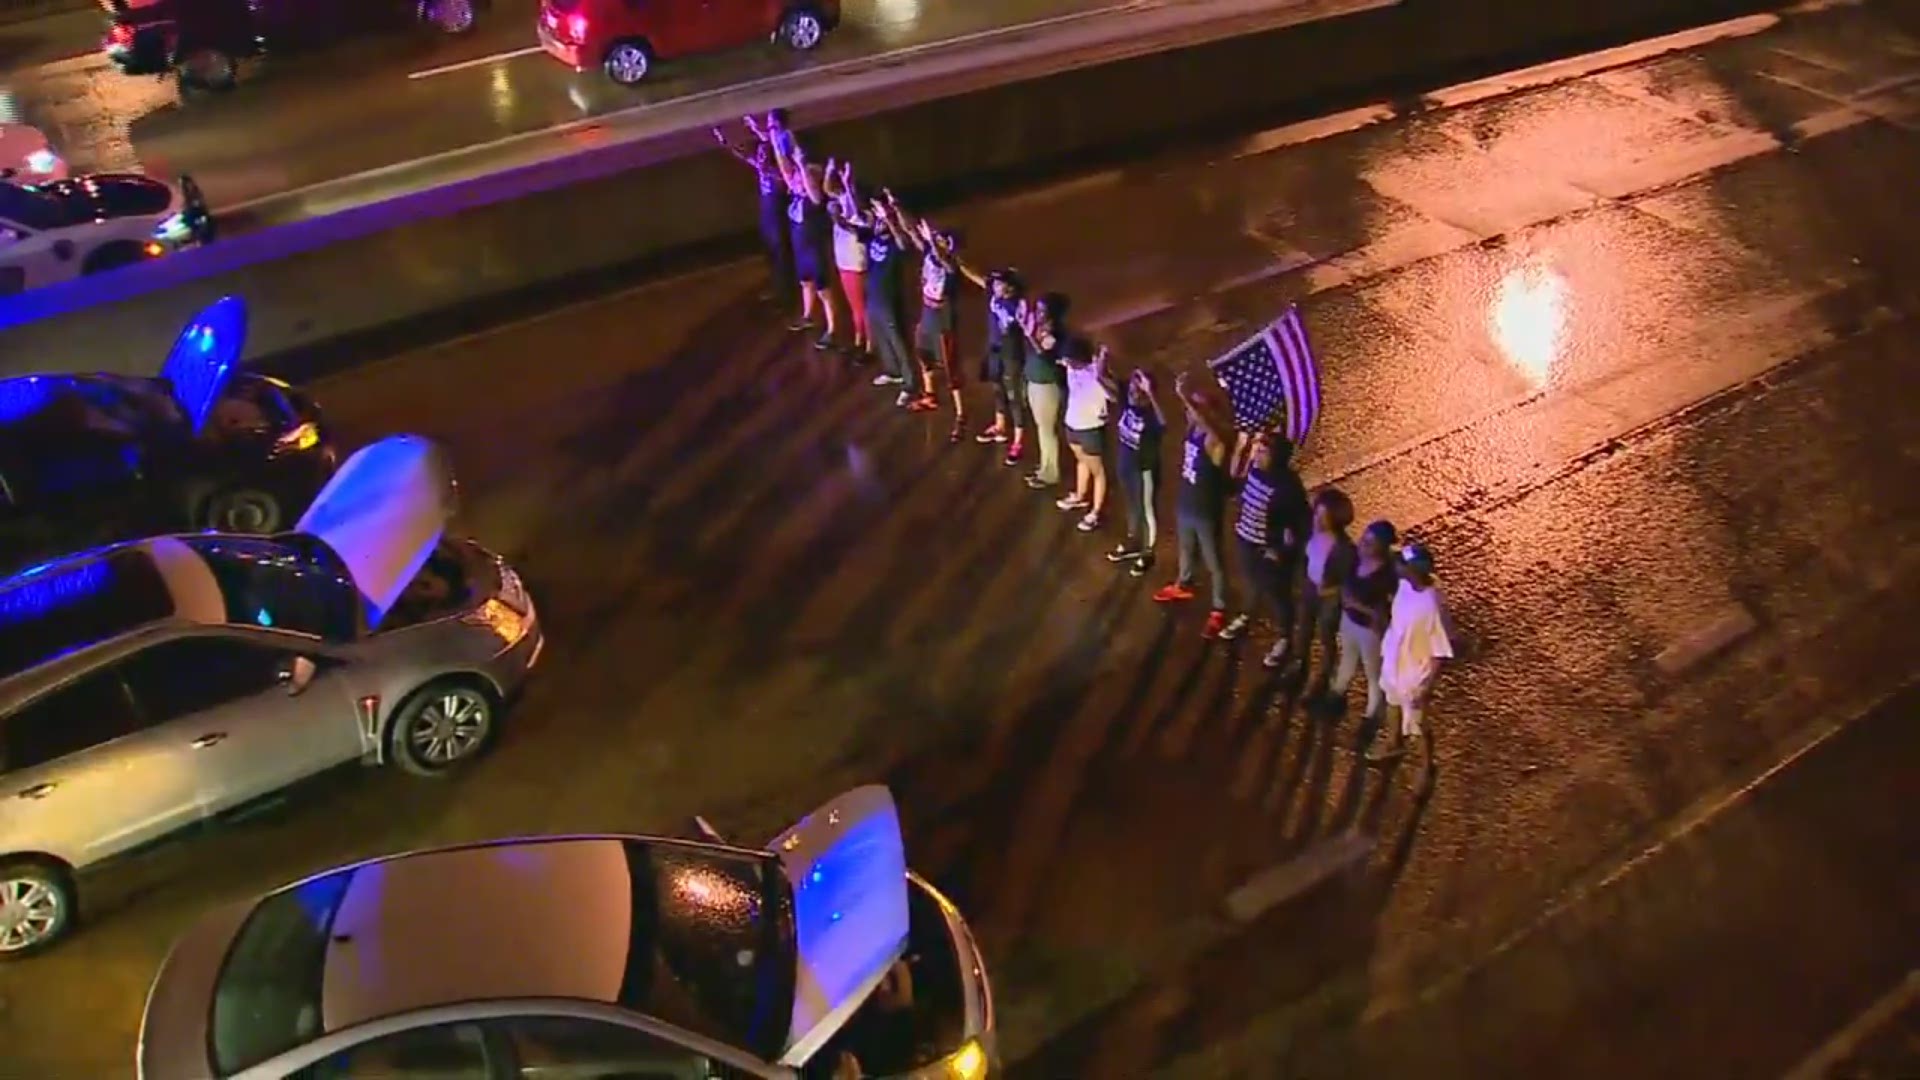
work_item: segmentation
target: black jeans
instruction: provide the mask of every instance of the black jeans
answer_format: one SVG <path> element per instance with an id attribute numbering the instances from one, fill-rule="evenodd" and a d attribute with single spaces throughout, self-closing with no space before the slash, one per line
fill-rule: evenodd
<path id="1" fill-rule="evenodd" d="M 995 409 L 1005 415 L 1011 427 L 1024 430 L 1028 426 L 1029 412 L 1024 372 L 1023 368 L 1016 364 L 1005 364 L 1001 376 L 995 387 Z"/>
<path id="2" fill-rule="evenodd" d="M 1284 554 L 1277 560 L 1268 557 L 1268 548 L 1236 536 L 1242 580 L 1248 593 L 1247 612 L 1251 617 L 1269 613 L 1282 634 L 1290 634 L 1294 626 L 1294 609 L 1291 584 L 1292 572 L 1290 561 Z"/>

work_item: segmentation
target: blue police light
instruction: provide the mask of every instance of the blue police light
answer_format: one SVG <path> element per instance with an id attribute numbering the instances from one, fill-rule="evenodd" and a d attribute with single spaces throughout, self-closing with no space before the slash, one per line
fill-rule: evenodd
<path id="1" fill-rule="evenodd" d="M 10 625 L 34 620 L 48 613 L 104 591 L 112 582 L 111 568 L 103 558 L 78 563 L 35 567 L 0 584 L 0 624 Z"/>
<path id="2" fill-rule="evenodd" d="M 270 628 L 274 626 L 274 621 L 269 611 L 263 607 L 256 612 L 255 621 L 262 627 Z"/>

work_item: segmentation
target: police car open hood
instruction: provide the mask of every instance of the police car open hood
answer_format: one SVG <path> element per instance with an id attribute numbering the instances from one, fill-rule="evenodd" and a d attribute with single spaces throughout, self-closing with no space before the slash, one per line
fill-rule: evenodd
<path id="1" fill-rule="evenodd" d="M 907 870 L 897 808 L 887 788 L 872 784 L 846 792 L 799 821 L 767 846 L 780 861 L 792 893 L 796 950 L 793 1009 L 782 1064 L 795 1068 L 809 1060 L 855 1013 L 906 949 L 909 927 Z"/>
<path id="2" fill-rule="evenodd" d="M 366 446 L 347 459 L 301 517 L 294 531 L 317 538 L 341 559 L 365 602 L 368 630 L 375 630 L 434 550 L 457 507 L 457 487 L 446 452 L 434 442 L 418 435 L 399 435 Z"/>
<path id="3" fill-rule="evenodd" d="M 181 331 L 164 362 L 160 374 L 168 385 L 170 394 L 185 413 L 196 437 L 202 433 L 215 405 L 224 394 L 234 374 L 238 370 L 247 335 L 248 319 L 246 306 L 240 298 L 229 295 L 203 310 Z"/>

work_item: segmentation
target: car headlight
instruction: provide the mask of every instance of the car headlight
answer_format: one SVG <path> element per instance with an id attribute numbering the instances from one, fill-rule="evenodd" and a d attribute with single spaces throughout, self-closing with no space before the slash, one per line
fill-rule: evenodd
<path id="1" fill-rule="evenodd" d="M 302 423 L 284 434 L 277 439 L 275 445 L 276 450 L 282 452 L 300 452 L 312 449 L 320 443 L 320 432 L 316 423 L 310 421 Z"/>
<path id="2" fill-rule="evenodd" d="M 521 578 L 512 568 L 502 565 L 500 569 L 500 585 L 497 596 L 499 600 L 517 613 L 524 614 L 531 610 L 531 602 Z"/>
<path id="3" fill-rule="evenodd" d="M 27 155 L 25 162 L 29 171 L 39 175 L 51 175 L 59 169 L 61 163 L 60 158 L 49 149 L 43 148 L 34 151 Z"/>
<path id="4" fill-rule="evenodd" d="M 527 632 L 527 617 L 514 610 L 497 598 L 490 598 L 465 618 L 472 625 L 483 626 L 491 630 L 507 644 L 512 644 L 521 640 Z"/>
<path id="5" fill-rule="evenodd" d="M 947 1074 L 954 1080 L 979 1080 L 987 1074 L 988 1060 L 984 1049 L 978 1041 L 970 1040 L 957 1051 L 944 1060 Z"/>

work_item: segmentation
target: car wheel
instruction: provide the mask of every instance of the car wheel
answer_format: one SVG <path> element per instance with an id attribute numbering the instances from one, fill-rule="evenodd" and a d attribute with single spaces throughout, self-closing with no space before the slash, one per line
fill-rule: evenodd
<path id="1" fill-rule="evenodd" d="M 498 704 L 491 692 L 474 683 L 446 678 L 429 684 L 406 701 L 390 727 L 390 758 L 407 772 L 422 776 L 441 776 L 479 755 L 491 741 Z"/>
<path id="2" fill-rule="evenodd" d="M 624 86 L 633 86 L 644 80 L 651 71 L 652 55 L 645 43 L 638 41 L 622 41 L 614 44 L 609 50 L 603 64 L 607 76 L 615 83 Z"/>
<path id="3" fill-rule="evenodd" d="M 783 18 L 778 31 L 778 38 L 781 43 L 797 51 L 810 51 L 821 43 L 825 35 L 825 25 L 820 15 L 807 7 L 789 10 Z"/>
<path id="4" fill-rule="evenodd" d="M 237 66 L 233 57 L 222 50 L 208 48 L 197 50 L 185 57 L 179 64 L 178 75 L 182 91 L 198 89 L 221 91 L 231 90 L 237 82 Z"/>
<path id="5" fill-rule="evenodd" d="M 20 959 L 50 947 L 70 931 L 77 910 L 76 899 L 71 879 L 62 867 L 37 859 L 15 859 L 0 862 L 0 960 Z"/>
<path id="6" fill-rule="evenodd" d="M 473 0 L 424 0 L 421 6 L 421 19 L 446 35 L 462 35 L 472 30 L 476 22 L 476 13 Z"/>
<path id="7" fill-rule="evenodd" d="M 247 534 L 270 534 L 280 530 L 283 518 L 280 500 L 269 492 L 251 488 L 238 488 L 218 492 L 206 502 L 202 517 L 202 527 L 218 531 Z"/>
<path id="8" fill-rule="evenodd" d="M 89 254 L 82 266 L 82 274 L 92 274 L 128 266 L 143 261 L 147 256 L 139 245 L 124 241 L 104 245 Z"/>

